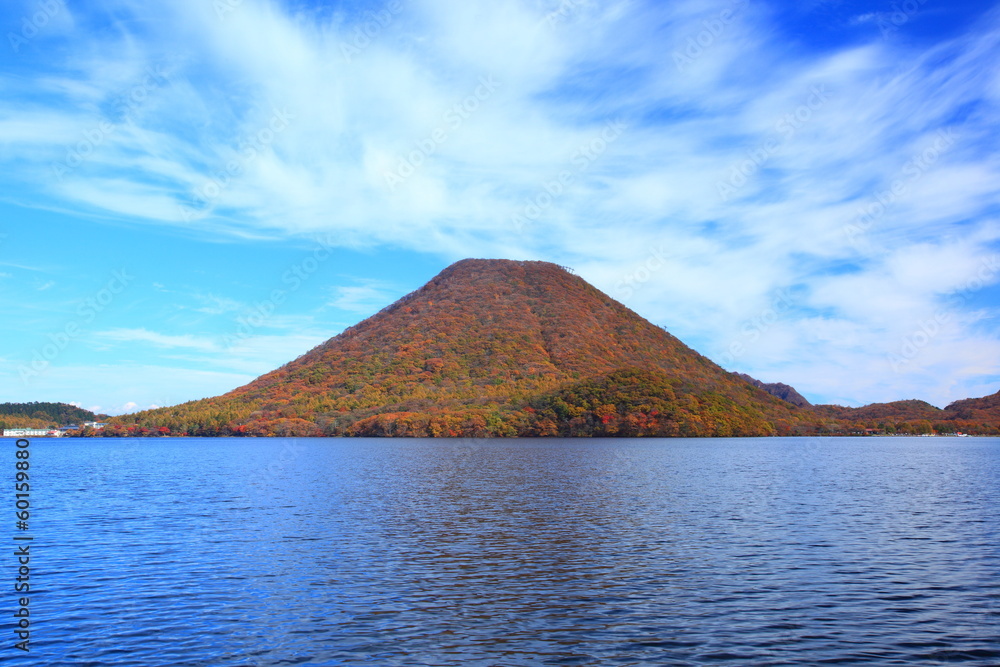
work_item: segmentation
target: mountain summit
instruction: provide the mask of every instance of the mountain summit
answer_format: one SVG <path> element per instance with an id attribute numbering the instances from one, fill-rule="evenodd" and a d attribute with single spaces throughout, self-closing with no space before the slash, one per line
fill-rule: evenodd
<path id="1" fill-rule="evenodd" d="M 746 374 L 736 372 L 734 375 L 774 396 L 800 407 L 806 407 L 812 405 L 799 392 L 789 385 L 782 383 L 765 383 Z"/>

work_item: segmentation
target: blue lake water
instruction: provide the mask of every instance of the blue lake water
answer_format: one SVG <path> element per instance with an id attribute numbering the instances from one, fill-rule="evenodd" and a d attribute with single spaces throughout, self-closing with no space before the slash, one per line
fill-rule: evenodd
<path id="1" fill-rule="evenodd" d="M 0 557 L 3 641 L 0 662 L 13 665 L 484 665 L 575 665 L 1000 664 L 1000 438 L 834 438 L 830 439 L 498 440 L 242 439 L 32 440 L 31 654 L 13 651 L 14 557 Z M 3 439 L 0 475 L 14 479 L 13 439 Z M 14 534 L 12 493 L 4 493 L 11 525 L 4 532 L 8 546 Z"/>

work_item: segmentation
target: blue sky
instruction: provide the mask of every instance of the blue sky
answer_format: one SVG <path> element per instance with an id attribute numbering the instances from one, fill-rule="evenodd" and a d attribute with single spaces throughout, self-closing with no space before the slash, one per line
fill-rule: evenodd
<path id="1" fill-rule="evenodd" d="M 0 69 L 0 401 L 63 401 L 114 414 L 221 394 L 283 364 L 424 283 L 450 262 L 466 257 L 541 259 L 564 265 L 728 369 L 794 385 L 812 401 L 847 405 L 918 397 L 939 405 L 1000 390 L 1000 135 L 1000 6 L 982 2 L 851 2 L 503 0 L 348 2 L 178 0 L 174 2 L 10 0 L 4 14 Z"/>

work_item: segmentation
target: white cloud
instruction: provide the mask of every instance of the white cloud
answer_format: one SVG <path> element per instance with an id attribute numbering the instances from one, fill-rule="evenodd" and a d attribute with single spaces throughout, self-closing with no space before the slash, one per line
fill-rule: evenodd
<path id="1" fill-rule="evenodd" d="M 205 305 L 194 309 L 199 312 L 211 315 L 216 315 L 239 311 L 245 307 L 245 304 L 230 298 L 209 294 L 196 294 L 195 297 Z"/>
<path id="2" fill-rule="evenodd" d="M 780 290 L 796 290 L 798 301 L 736 362 L 751 373 L 776 371 L 811 396 L 888 400 L 895 393 L 978 391 L 997 364 L 965 348 L 992 349 L 993 338 L 980 334 L 969 302 L 949 306 L 953 322 L 905 373 L 885 376 L 885 357 L 962 286 L 970 269 L 997 249 L 1000 161 L 995 152 L 1000 80 L 996 72 L 1000 27 L 995 11 L 970 32 L 922 51 L 874 33 L 870 43 L 806 54 L 781 40 L 766 4 L 749 3 L 686 64 L 676 58 L 730 2 L 579 3 L 560 21 L 546 20 L 554 3 L 419 0 L 407 4 L 359 54 L 343 57 L 357 24 L 341 13 L 314 20 L 288 14 L 275 2 L 243 2 L 221 20 L 211 3 L 194 0 L 149 8 L 122 0 L 108 7 L 162 28 L 161 36 L 130 34 L 104 43 L 78 34 L 74 71 L 55 72 L 0 102 L 0 139 L 17 159 L 0 165 L 12 182 L 25 182 L 24 203 L 47 200 L 144 224 L 171 225 L 235 237 L 284 237 L 330 231 L 347 246 L 385 245 L 460 256 L 540 257 L 575 266 L 598 286 L 717 358 Z M 218 342 L 205 336 L 160 334 L 135 327 L 102 332 L 97 339 L 205 354 L 218 351 Z M 336 288 L 328 305 L 361 314 L 391 302 L 392 289 L 373 283 Z M 626 296 L 620 284 L 648 261 L 650 249 L 662 246 L 670 257 Z M 232 299 L 206 297 L 200 311 L 218 315 L 240 310 Z M 951 129 L 957 138 L 931 160 L 913 160 L 933 147 L 939 132 Z M 254 368 L 272 358 L 248 342 L 240 363 Z M 619 117 L 628 127 L 611 142 L 601 137 L 608 120 Z M 539 211 L 521 231 L 510 220 L 532 203 Z M 138 90 L 143 100 L 125 108 L 130 122 L 119 122 L 122 100 Z M 52 164 L 69 164 L 81 145 L 88 153 L 54 179 Z M 413 170 L 393 189 L 385 175 Z M 955 371 L 937 365 L 937 354 L 956 359 Z M 878 21 L 878 13 L 856 15 L 854 23 Z M 899 181 L 899 195 L 879 201 Z M 147 79 L 151 64 L 163 75 Z"/>
<path id="3" fill-rule="evenodd" d="M 214 368 L 253 376 L 266 373 L 296 358 L 330 338 L 334 334 L 314 329 L 310 321 L 294 317 L 272 317 L 261 327 L 236 326 L 226 336 L 195 335 L 191 334 L 177 335 L 164 334 L 143 329 L 117 329 L 95 332 L 93 339 L 97 346 L 148 344 L 167 351 L 155 356 L 164 360 L 172 360 L 180 366 L 196 368 Z M 128 355 L 140 358 L 146 357 L 139 346 Z M 265 329 L 282 333 L 261 333 Z"/>
<path id="4" fill-rule="evenodd" d="M 358 313 L 371 314 L 390 304 L 398 297 L 398 293 L 387 285 L 379 281 L 368 281 L 361 285 L 347 286 L 340 286 L 332 288 L 332 297 L 326 304 L 342 310 Z"/>
<path id="5" fill-rule="evenodd" d="M 148 343 L 158 347 L 171 348 L 187 348 L 207 352 L 218 350 L 218 346 L 213 340 L 188 334 L 182 335 L 168 335 L 150 331 L 143 328 L 120 328 L 95 333 L 94 338 L 99 341 L 109 341 L 117 343 Z"/>
<path id="6" fill-rule="evenodd" d="M 265 335 L 259 334 L 237 340 L 225 350 L 225 354 L 218 359 L 209 363 L 235 371 L 260 375 L 275 369 L 291 361 L 326 341 L 331 336 L 310 330 L 277 335 Z"/>

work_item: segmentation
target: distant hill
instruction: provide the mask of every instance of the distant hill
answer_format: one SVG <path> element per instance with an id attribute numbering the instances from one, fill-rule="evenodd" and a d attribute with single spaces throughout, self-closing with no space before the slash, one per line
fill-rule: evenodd
<path id="1" fill-rule="evenodd" d="M 948 416 L 942 410 L 924 401 L 912 399 L 885 403 L 876 403 L 857 408 L 832 405 L 819 405 L 813 406 L 815 411 L 826 416 L 839 419 L 870 420 L 877 420 L 890 418 L 896 420 L 934 420 L 943 418 Z"/>
<path id="2" fill-rule="evenodd" d="M 915 399 L 866 405 L 858 408 L 830 405 L 818 405 L 810 408 L 817 414 L 827 418 L 852 423 L 888 433 L 929 433 L 933 431 L 944 434 L 959 432 L 986 435 L 1000 435 L 1000 392 L 991 396 L 957 401 L 949 405 L 943 410 L 924 401 Z"/>
<path id="3" fill-rule="evenodd" d="M 0 428 L 47 428 L 79 423 L 85 421 L 101 421 L 107 415 L 98 415 L 90 411 L 65 403 L 32 402 L 28 403 L 0 403 Z"/>
<path id="4" fill-rule="evenodd" d="M 946 406 L 944 411 L 950 418 L 960 420 L 1000 421 L 1000 391 L 992 395 L 980 398 L 973 398 L 956 401 Z"/>
<path id="5" fill-rule="evenodd" d="M 791 386 L 783 383 L 765 383 L 746 374 L 740 373 L 733 373 L 738 377 L 751 384 L 762 389 L 768 393 L 799 407 L 806 407 L 810 405 L 810 402 Z"/>

